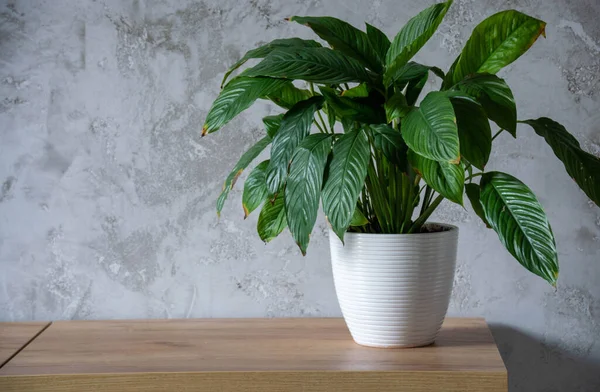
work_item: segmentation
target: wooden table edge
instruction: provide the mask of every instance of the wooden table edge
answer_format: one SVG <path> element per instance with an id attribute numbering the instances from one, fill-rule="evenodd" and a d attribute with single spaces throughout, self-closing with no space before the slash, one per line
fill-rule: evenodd
<path id="1" fill-rule="evenodd" d="M 12 375 L 0 376 L 0 389 L 4 392 L 19 392 L 25 390 L 32 392 L 76 392 L 88 390 L 100 390 L 106 392 L 121 392 L 162 391 L 172 389 L 199 392 L 212 392 L 216 390 L 223 392 L 238 392 L 243 385 L 243 391 L 253 391 L 320 392 L 329 390 L 355 392 L 390 392 L 400 390 L 404 387 L 411 387 L 411 392 L 478 392 L 482 390 L 489 392 L 508 392 L 508 378 L 506 370 L 493 371 L 477 370 L 459 372 L 451 371 L 427 371 L 423 370 L 405 371 L 308 371 L 248 371 L 158 372 L 104 373 L 34 375 Z"/>

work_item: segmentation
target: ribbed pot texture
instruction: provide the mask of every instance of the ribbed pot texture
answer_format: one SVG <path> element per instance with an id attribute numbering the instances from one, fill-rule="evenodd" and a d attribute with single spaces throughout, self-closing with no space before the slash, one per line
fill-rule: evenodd
<path id="1" fill-rule="evenodd" d="M 457 252 L 458 228 L 450 225 L 432 224 L 443 227 L 446 231 L 412 234 L 377 234 L 345 233 L 345 245 L 330 231 L 330 245 L 334 282 L 337 295 L 344 318 L 354 340 L 361 345 L 386 348 L 423 346 L 433 343 L 446 315 L 453 283 Z"/>

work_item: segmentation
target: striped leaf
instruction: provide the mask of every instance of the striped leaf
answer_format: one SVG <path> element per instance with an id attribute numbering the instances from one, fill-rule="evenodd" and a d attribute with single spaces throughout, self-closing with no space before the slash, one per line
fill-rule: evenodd
<path id="1" fill-rule="evenodd" d="M 242 204 L 245 215 L 244 214 L 244 219 L 248 217 L 250 213 L 262 204 L 266 200 L 268 195 L 266 183 L 266 169 L 269 163 L 269 160 L 265 160 L 259 164 L 251 171 L 244 184 L 242 200 Z"/>
<path id="2" fill-rule="evenodd" d="M 322 192 L 323 208 L 330 225 L 338 237 L 343 241 L 344 234 L 351 222 L 359 195 L 363 187 L 370 158 L 370 148 L 367 136 L 363 129 L 359 129 L 342 135 L 333 146 L 333 156 L 327 172 L 327 178 Z"/>
<path id="3" fill-rule="evenodd" d="M 358 61 L 339 52 L 326 48 L 283 48 L 272 51 L 267 57 L 254 67 L 244 71 L 241 75 L 249 77 L 267 77 L 304 80 L 310 82 L 326 84 L 337 84 L 349 82 L 370 82 L 372 78 L 365 68 Z"/>
<path id="4" fill-rule="evenodd" d="M 273 139 L 273 144 L 271 150 L 271 159 L 266 174 L 267 187 L 271 195 L 275 195 L 282 188 L 285 183 L 288 171 L 288 168 L 293 152 L 303 139 L 309 135 L 315 112 L 323 105 L 323 97 L 317 96 L 298 103 L 285 114 L 281 122 L 279 130 Z"/>
<path id="5" fill-rule="evenodd" d="M 307 99 L 311 97 L 312 95 L 310 91 L 304 89 L 300 89 L 294 86 L 292 82 L 288 82 L 278 90 L 266 96 L 266 98 L 270 100 L 279 106 L 284 108 L 289 109 L 299 102 Z"/>
<path id="6" fill-rule="evenodd" d="M 488 118 L 496 123 L 501 128 L 509 132 L 514 138 L 516 135 L 517 111 L 515 101 L 511 90 L 504 80 L 494 75 L 488 74 L 476 74 L 468 76 L 457 84 L 454 88 L 465 93 L 474 98 L 481 104 Z"/>
<path id="7" fill-rule="evenodd" d="M 403 89 L 409 81 L 416 79 L 420 80 L 430 71 L 443 79 L 443 71 L 436 67 L 429 66 L 414 62 L 410 61 L 398 70 L 395 80 L 395 86 L 399 89 Z"/>
<path id="8" fill-rule="evenodd" d="M 359 124 L 352 120 L 346 117 L 341 117 L 340 120 L 344 133 L 348 133 L 358 128 Z"/>
<path id="9" fill-rule="evenodd" d="M 264 125 L 267 133 L 271 138 L 273 138 L 279 129 L 283 118 L 284 114 L 278 114 L 280 115 L 267 116 L 262 119 Z"/>
<path id="10" fill-rule="evenodd" d="M 448 84 L 453 85 L 459 82 L 469 75 L 477 73 L 487 73 L 494 74 L 517 59 L 530 48 L 540 35 L 544 34 L 546 23 L 542 21 L 514 10 L 500 12 L 489 17 L 480 23 L 473 31 L 451 72 L 447 74 Z"/>
<path id="11" fill-rule="evenodd" d="M 370 128 L 373 132 L 373 137 L 375 148 L 379 149 L 389 161 L 404 169 L 406 167 L 407 157 L 406 158 L 407 151 L 407 147 L 402 138 L 401 132 L 385 124 L 371 125 Z"/>
<path id="12" fill-rule="evenodd" d="M 473 209 L 477 216 L 479 216 L 485 224 L 487 228 L 491 228 L 491 226 L 485 217 L 485 213 L 482 206 L 480 199 L 481 190 L 479 185 L 475 183 L 465 184 L 465 191 Z"/>
<path id="13" fill-rule="evenodd" d="M 358 207 L 356 207 L 353 214 L 351 221 L 350 226 L 355 227 L 359 227 L 367 225 L 369 221 Z"/>
<path id="14" fill-rule="evenodd" d="M 406 92 L 405 97 L 406 95 L 407 104 L 411 106 L 415 104 L 424 87 L 427 82 L 429 76 L 429 72 L 425 72 L 420 78 L 416 78 L 409 81 L 406 88 Z"/>
<path id="15" fill-rule="evenodd" d="M 442 91 L 447 90 L 454 86 L 453 80 L 452 80 L 455 67 L 460 59 L 459 55 L 452 64 L 448 70 L 443 80 L 441 88 Z"/>
<path id="16" fill-rule="evenodd" d="M 434 33 L 444 17 L 448 9 L 452 3 L 452 0 L 446 2 L 436 4 L 426 9 L 413 18 L 401 29 L 392 42 L 386 56 L 386 70 L 384 74 L 384 85 L 389 86 L 398 78 L 398 74 L 404 65 L 421 49 Z"/>
<path id="17" fill-rule="evenodd" d="M 372 47 L 375 51 L 379 58 L 381 63 L 384 64 L 385 62 L 387 52 L 391 44 L 389 39 L 382 31 L 375 27 L 367 23 L 366 24 L 366 33 L 370 43 Z"/>
<path id="18" fill-rule="evenodd" d="M 400 92 L 398 92 L 385 102 L 384 106 L 386 113 L 387 122 L 390 123 L 395 119 L 400 118 L 404 118 L 413 108 L 407 104 L 406 97 Z"/>
<path id="19" fill-rule="evenodd" d="M 337 117 L 334 109 L 327 103 L 325 103 L 323 109 L 326 114 L 327 114 L 328 124 L 330 129 L 333 130 L 335 129 L 335 124 L 337 120 Z"/>
<path id="20" fill-rule="evenodd" d="M 225 83 L 230 74 L 247 62 L 248 60 L 253 59 L 263 58 L 277 48 L 286 47 L 319 47 L 322 45 L 313 40 L 305 40 L 298 38 L 289 38 L 285 39 L 277 39 L 259 47 L 248 51 L 244 56 L 228 69 L 224 76 L 221 85 L 221 89 Z"/>
<path id="21" fill-rule="evenodd" d="M 488 172 L 483 175 L 481 182 L 481 191 L 480 200 L 487 220 L 499 236 L 500 240 L 506 248 L 525 268 L 554 285 L 558 276 L 558 261 L 555 241 L 550 225 L 543 209 L 535 196 L 527 186 L 513 176 L 499 172 Z"/>
<path id="22" fill-rule="evenodd" d="M 217 213 L 219 216 L 230 191 L 233 187 L 237 179 L 246 167 L 271 143 L 271 139 L 268 135 L 260 140 L 242 155 L 226 179 L 221 193 L 217 200 Z"/>
<path id="23" fill-rule="evenodd" d="M 256 100 L 269 94 L 279 89 L 288 82 L 283 79 L 238 77 L 230 81 L 223 89 L 211 107 L 206 118 L 202 131 L 202 136 L 216 131 L 244 110 L 251 106 Z"/>
<path id="24" fill-rule="evenodd" d="M 344 21 L 331 17 L 306 17 L 294 16 L 288 19 L 304 25 L 312 29 L 319 37 L 329 43 L 332 48 L 343 53 L 348 56 L 357 60 L 364 66 L 378 73 L 384 68 L 379 56 L 371 44 L 367 34 Z"/>
<path id="25" fill-rule="evenodd" d="M 430 92 L 423 100 L 420 107 L 414 109 L 403 119 L 402 126 L 402 132 L 404 140 L 411 150 L 428 159 L 457 164 L 460 160 L 460 149 L 458 131 L 454 111 L 451 103 L 447 95 L 443 92 Z"/>
<path id="26" fill-rule="evenodd" d="M 451 102 L 456 116 L 461 153 L 472 165 L 481 170 L 483 170 L 489 159 L 492 146 L 492 138 L 490 125 L 487 117 L 481 105 L 474 101 L 468 99 L 458 98 L 451 98 Z"/>
<path id="27" fill-rule="evenodd" d="M 293 237 L 300 248 L 302 253 L 306 254 L 310 234 L 314 226 L 317 216 L 323 180 L 324 171 L 328 156 L 331 150 L 332 135 L 324 134 L 314 134 L 306 137 L 300 144 L 294 153 L 291 164 L 285 192 L 285 204 L 288 226 Z"/>
<path id="28" fill-rule="evenodd" d="M 441 195 L 453 202 L 463 205 L 464 168 L 462 164 L 452 164 L 445 162 L 439 162 L 425 158 L 409 150 L 408 153 L 408 159 L 411 164 L 417 173 L 421 175 L 425 182 Z"/>
<path id="29" fill-rule="evenodd" d="M 581 149 L 578 141 L 560 124 L 548 118 L 543 118 L 527 120 L 522 122 L 531 126 L 537 134 L 543 137 L 556 155 L 563 163 L 567 172 L 575 181 L 584 192 L 594 203 L 600 207 L 600 159 L 589 153 Z"/>
<path id="30" fill-rule="evenodd" d="M 257 226 L 257 230 L 260 238 L 266 243 L 270 242 L 274 238 L 278 236 L 285 228 L 287 226 L 285 208 L 284 197 L 279 197 L 272 201 L 267 199 L 264 203 L 258 218 Z"/>
<path id="31" fill-rule="evenodd" d="M 320 86 L 319 88 L 330 108 L 332 108 L 339 117 L 345 118 L 353 121 L 357 121 L 368 124 L 377 124 L 385 122 L 385 114 L 381 107 L 376 107 L 373 105 L 374 101 L 368 98 L 357 98 L 355 99 L 337 95 L 336 91 L 328 87 Z"/>
<path id="32" fill-rule="evenodd" d="M 341 96 L 349 98 L 361 98 L 368 97 L 369 95 L 369 89 L 367 84 L 366 83 L 362 83 L 357 86 L 343 91 L 341 94 Z"/>

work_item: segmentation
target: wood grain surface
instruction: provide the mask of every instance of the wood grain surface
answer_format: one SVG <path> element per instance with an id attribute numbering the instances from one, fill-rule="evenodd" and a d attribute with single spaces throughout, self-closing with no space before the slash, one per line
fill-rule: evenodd
<path id="1" fill-rule="evenodd" d="M 0 325 L 0 368 L 5 365 L 5 363 L 27 344 L 41 331 L 48 326 L 49 322 L 24 322 L 14 323 L 2 322 Z"/>
<path id="2" fill-rule="evenodd" d="M 484 319 L 447 319 L 435 344 L 424 348 L 402 349 L 380 349 L 363 347 L 353 343 L 342 318 L 302 319 L 222 319 L 176 320 L 86 321 L 55 322 L 0 370 L 0 391 L 171 391 L 301 391 L 483 391 L 506 391 L 506 370 Z"/>

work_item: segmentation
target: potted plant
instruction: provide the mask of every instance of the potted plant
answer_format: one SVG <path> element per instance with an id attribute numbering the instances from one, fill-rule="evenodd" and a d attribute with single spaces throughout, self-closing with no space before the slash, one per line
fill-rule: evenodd
<path id="1" fill-rule="evenodd" d="M 504 246 L 525 268 L 555 285 L 559 270 L 554 237 L 544 210 L 530 189 L 511 174 L 485 170 L 494 139 L 504 131 L 516 138 L 518 122 L 529 126 L 548 143 L 569 174 L 591 200 L 600 205 L 600 159 L 582 150 L 577 140 L 560 124 L 548 118 L 518 121 L 514 97 L 507 83 L 495 74 L 522 55 L 544 32 L 545 22 L 513 10 L 496 13 L 477 25 L 462 51 L 447 72 L 410 60 L 434 33 L 453 1 L 432 5 L 410 20 L 391 41 L 376 27 L 367 24 L 365 32 L 333 17 L 292 17 L 287 20 L 309 26 L 330 48 L 316 41 L 293 38 L 276 40 L 250 51 L 226 72 L 220 94 L 209 110 L 201 135 L 215 132 L 258 99 L 269 99 L 287 111 L 282 114 L 264 118 L 265 136 L 243 154 L 227 178 L 216 206 L 219 213 L 239 174 L 270 144 L 270 159 L 257 164 L 246 179 L 243 191 L 243 206 L 246 216 L 262 205 L 257 225 L 260 237 L 267 243 L 287 228 L 305 255 L 320 203 L 331 227 L 330 240 L 335 287 L 342 311 L 354 340 L 360 344 L 382 347 L 420 346 L 433 342 L 446 314 L 454 274 L 458 228 L 426 221 L 444 198 L 462 205 L 467 198 L 474 211 L 490 229 L 495 230 Z M 418 99 L 429 77 L 439 78 L 439 91 L 432 91 Z M 228 81 L 229 75 L 250 59 L 262 60 Z M 300 88 L 292 81 L 304 81 L 309 88 Z M 491 120 L 500 129 L 492 136 Z"/>

